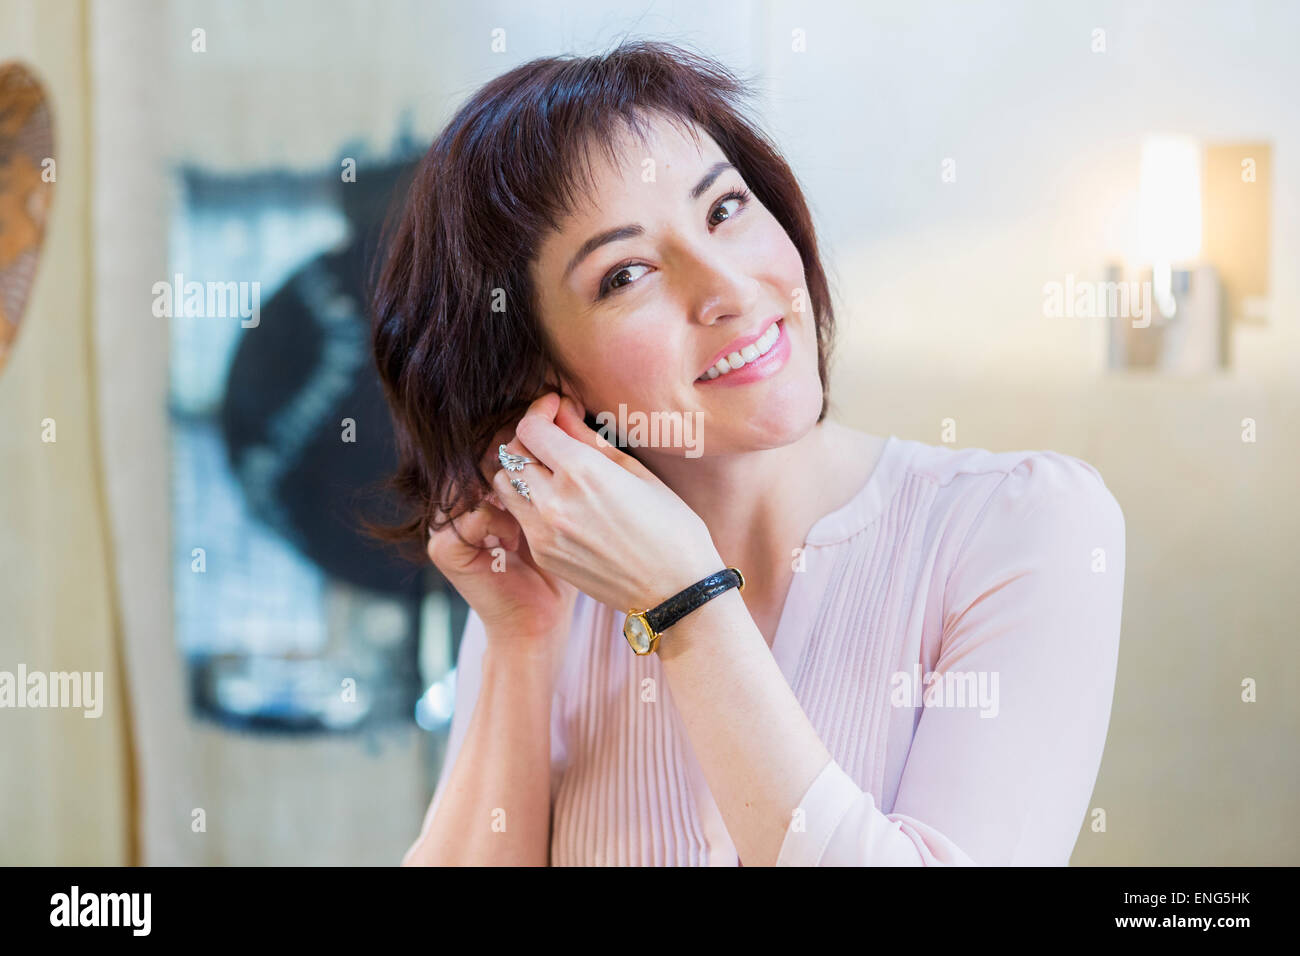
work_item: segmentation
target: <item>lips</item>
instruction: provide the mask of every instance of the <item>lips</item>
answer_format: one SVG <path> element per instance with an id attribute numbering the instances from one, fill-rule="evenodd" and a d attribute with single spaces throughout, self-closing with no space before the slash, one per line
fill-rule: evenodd
<path id="1" fill-rule="evenodd" d="M 716 367 L 720 374 L 730 374 L 749 362 L 757 361 L 780 337 L 782 316 L 775 316 L 765 322 L 752 332 L 734 339 L 725 347 L 715 354 L 708 366 L 697 377 L 697 382 L 710 380 L 710 370 Z M 727 364 L 725 368 L 718 363 L 725 360 Z"/>
<path id="2" fill-rule="evenodd" d="M 740 366 L 723 373 L 715 367 L 710 378 L 708 373 L 694 382 L 695 387 L 707 389 L 729 388 L 747 385 L 767 379 L 778 374 L 786 366 L 791 354 L 790 339 L 782 320 L 769 326 L 769 331 L 761 335 L 755 343 L 744 348 L 753 355 L 756 349 L 762 353 L 752 360 L 743 355 L 737 357 L 745 359 Z M 730 368 L 730 360 L 725 357 L 722 361 Z"/>

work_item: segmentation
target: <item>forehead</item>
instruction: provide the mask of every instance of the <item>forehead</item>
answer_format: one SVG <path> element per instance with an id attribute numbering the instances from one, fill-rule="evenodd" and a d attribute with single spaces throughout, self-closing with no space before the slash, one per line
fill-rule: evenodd
<path id="1" fill-rule="evenodd" d="M 592 184 L 597 192 L 603 191 L 610 195 L 592 196 L 593 205 L 599 205 L 598 199 L 608 199 L 622 191 L 630 184 L 647 182 L 646 170 L 652 162 L 655 175 L 652 182 L 664 176 L 685 177 L 697 167 L 722 157 L 722 151 L 706 132 L 684 119 L 655 114 L 643 120 L 639 131 L 620 124 L 611 139 L 612 150 L 595 150 L 592 154 Z"/>
<path id="2" fill-rule="evenodd" d="M 710 135 L 687 121 L 655 114 L 641 120 L 641 134 L 620 123 L 605 148 L 591 143 L 583 152 L 586 162 L 577 179 L 578 203 L 559 220 L 559 230 L 545 236 L 539 260 L 560 255 L 566 249 L 571 250 L 600 228 L 641 221 L 648 213 L 665 206 L 666 198 L 680 193 L 684 200 L 689 187 L 679 185 L 690 178 L 692 186 L 702 169 L 726 157 Z"/>

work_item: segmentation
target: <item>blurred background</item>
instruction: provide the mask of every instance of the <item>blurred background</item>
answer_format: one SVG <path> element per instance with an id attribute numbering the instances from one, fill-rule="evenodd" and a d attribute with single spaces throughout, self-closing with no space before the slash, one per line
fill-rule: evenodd
<path id="1" fill-rule="evenodd" d="M 454 698 L 454 658 L 466 608 L 434 570 L 399 564 L 355 533 L 354 514 L 383 515 L 388 502 L 371 487 L 392 465 L 391 433 L 366 348 L 360 273 L 390 198 L 444 121 L 486 79 L 539 55 L 599 52 L 626 36 L 686 43 L 754 79 L 755 108 L 800 177 L 814 212 L 839 311 L 833 414 L 854 427 L 940 445 L 1064 451 L 1097 466 L 1127 517 L 1127 576 L 1119 673 L 1105 759 L 1072 860 L 1075 865 L 1300 864 L 1297 626 L 1287 601 L 1300 563 L 1300 283 L 1300 4 L 1288 2 L 772 2 L 512 3 L 0 0 L 0 670 L 104 672 L 103 716 L 87 720 L 79 710 L 0 709 L 0 864 L 393 864 L 414 838 L 436 781 Z"/>

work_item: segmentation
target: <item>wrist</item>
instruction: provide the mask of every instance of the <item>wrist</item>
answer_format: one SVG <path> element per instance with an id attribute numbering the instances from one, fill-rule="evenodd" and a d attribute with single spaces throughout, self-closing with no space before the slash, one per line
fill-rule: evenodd
<path id="1" fill-rule="evenodd" d="M 744 589 L 743 573 L 733 567 L 724 567 L 704 574 L 651 608 L 630 608 L 623 625 L 624 636 L 635 655 L 655 654 L 659 646 L 662 635 L 676 627 L 686 618 L 699 614 L 703 607 L 722 598 L 733 589 Z"/>
<path id="2" fill-rule="evenodd" d="M 739 589 L 734 588 L 714 598 L 684 617 L 664 634 L 655 652 L 663 662 L 685 657 L 698 647 L 703 647 L 706 653 L 717 653 L 720 648 L 720 638 L 741 619 L 749 619 L 752 627 L 752 622 Z"/>
<path id="3" fill-rule="evenodd" d="M 483 655 L 483 667 L 485 676 L 489 668 L 499 677 L 514 681 L 520 680 L 541 682 L 544 678 L 549 680 L 557 652 L 555 635 L 533 636 L 513 635 L 505 639 L 494 639 L 489 631 Z"/>
<path id="4" fill-rule="evenodd" d="M 684 589 L 721 570 L 727 566 L 715 548 L 711 546 L 707 549 L 699 549 L 684 553 L 671 569 L 659 578 L 660 584 L 652 588 L 648 588 L 632 602 L 635 606 L 637 598 L 645 602 L 637 606 L 650 608 L 656 606 Z"/>

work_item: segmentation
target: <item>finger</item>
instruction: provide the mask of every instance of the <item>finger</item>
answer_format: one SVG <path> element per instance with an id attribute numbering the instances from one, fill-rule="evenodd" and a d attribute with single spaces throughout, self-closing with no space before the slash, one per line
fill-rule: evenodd
<path id="1" fill-rule="evenodd" d="M 500 542 L 507 542 L 516 545 L 521 530 L 516 519 L 507 513 L 482 503 L 475 509 L 459 516 L 449 525 L 431 535 L 429 547 L 430 552 L 445 538 L 454 538 L 460 545 L 476 549 L 483 544 L 485 538 L 494 537 Z"/>
<path id="2" fill-rule="evenodd" d="M 535 463 L 526 466 L 522 472 L 510 472 L 500 467 L 493 477 L 493 486 L 508 512 L 525 533 L 536 514 L 537 501 L 547 494 L 548 479 L 544 477 L 540 467 Z M 521 482 L 527 487 L 530 497 L 524 498 L 521 490 L 515 487 L 514 481 Z"/>
<path id="3" fill-rule="evenodd" d="M 615 445 L 606 440 L 600 433 L 588 427 L 585 421 L 585 411 L 571 396 L 565 396 L 556 417 L 555 422 L 565 433 L 597 451 L 605 457 L 641 478 L 658 480 L 639 460 L 621 450 Z"/>
<path id="4" fill-rule="evenodd" d="M 559 394 L 555 392 L 548 392 L 534 401 L 516 427 L 515 434 L 517 439 L 533 451 L 533 456 L 553 471 L 561 471 L 603 459 L 608 460 L 602 450 L 568 433 L 556 423 L 556 419 L 562 404 Z"/>
<path id="5" fill-rule="evenodd" d="M 615 446 L 606 440 L 601 433 L 589 427 L 585 421 L 585 411 L 571 396 L 564 396 L 554 422 L 568 435 L 604 454 L 610 449 L 617 450 Z"/>
<path id="6" fill-rule="evenodd" d="M 481 503 L 478 507 L 457 517 L 452 523 L 433 535 L 435 540 L 441 536 L 455 540 L 464 546 L 478 547 L 487 536 L 510 537 L 513 533 L 512 524 L 517 524 L 511 516 Z"/>
<path id="7" fill-rule="evenodd" d="M 516 426 L 503 428 L 493 436 L 493 440 L 480 462 L 480 471 L 489 484 L 494 484 L 496 473 L 504 467 L 500 457 L 501 448 L 504 444 L 506 451 L 533 460 L 525 466 L 531 470 L 546 467 L 541 461 L 516 434 L 517 422 Z M 511 475 L 520 476 L 522 472 L 512 470 Z M 493 502 L 499 506 L 502 504 L 499 497 Z M 550 473 L 548 468 L 546 472 L 548 477 Z"/>
<path id="8" fill-rule="evenodd" d="M 494 547 L 498 544 L 504 546 L 509 550 L 514 550 L 522 533 L 521 527 L 516 519 L 505 510 L 489 506 L 482 509 L 490 516 L 484 526 L 483 543 L 490 547 Z M 496 544 L 492 544 L 492 539 L 496 539 Z"/>
<path id="9" fill-rule="evenodd" d="M 480 473 L 489 484 L 493 481 L 495 473 L 501 466 L 498 455 L 499 445 L 511 442 L 515 436 L 515 430 L 513 426 L 505 426 L 497 432 L 485 450 L 479 464 Z"/>

